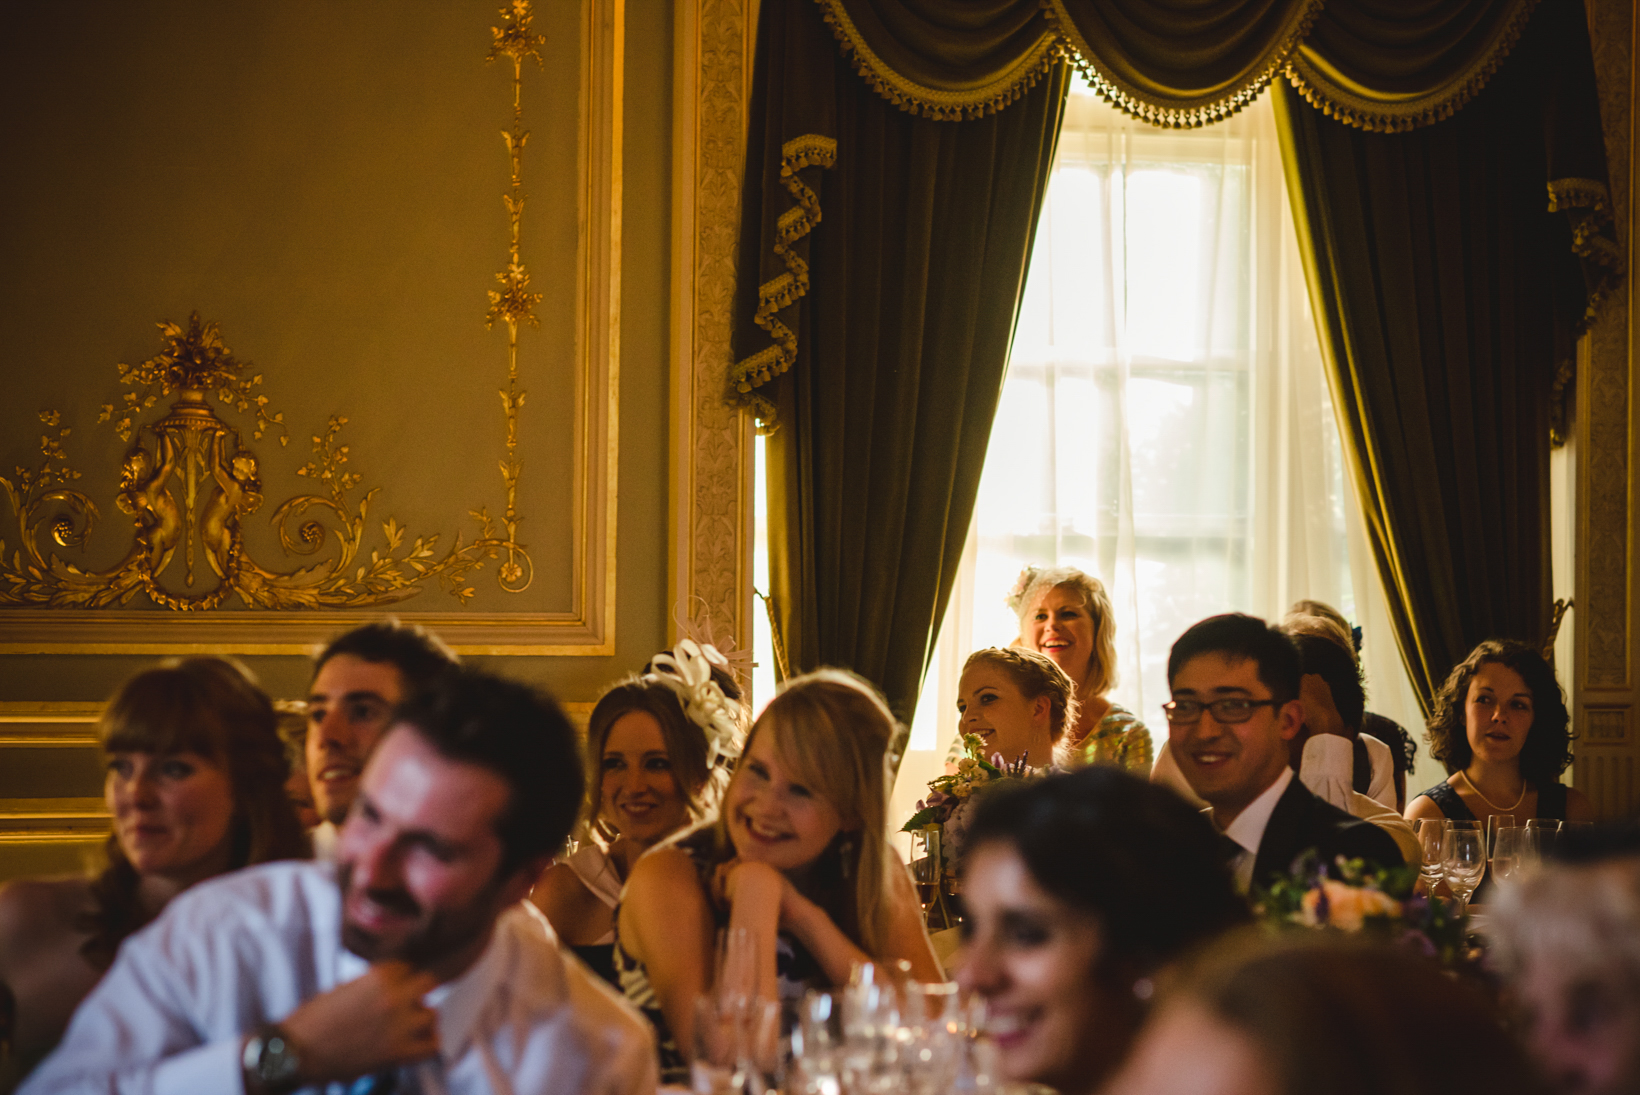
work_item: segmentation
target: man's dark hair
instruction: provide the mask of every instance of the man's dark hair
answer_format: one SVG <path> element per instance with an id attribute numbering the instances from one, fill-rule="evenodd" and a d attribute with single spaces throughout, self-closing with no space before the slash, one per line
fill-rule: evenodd
<path id="1" fill-rule="evenodd" d="M 394 724 L 411 727 L 443 757 L 488 768 L 506 780 L 510 788 L 509 803 L 495 825 L 503 846 L 502 876 L 536 856 L 557 852 L 570 834 L 580 809 L 586 781 L 579 763 L 576 732 L 554 699 L 531 687 L 465 667 L 454 667 L 436 675 L 395 710 Z"/>
<path id="2" fill-rule="evenodd" d="M 1351 730 L 1358 733 L 1362 730 L 1366 698 L 1359 667 L 1350 654 L 1331 640 L 1313 634 L 1298 634 L 1291 636 L 1300 653 L 1302 674 L 1318 674 L 1329 687 L 1333 702 L 1344 724 Z"/>
<path id="3" fill-rule="evenodd" d="M 1289 636 L 1259 618 L 1240 613 L 1230 613 L 1211 617 L 1194 624 L 1175 642 L 1170 653 L 1167 670 L 1170 687 L 1181 668 L 1191 660 L 1203 654 L 1217 653 L 1234 660 L 1251 659 L 1256 663 L 1258 680 L 1267 687 L 1278 706 L 1298 698 L 1303 667 L 1299 651 Z"/>
<path id="4" fill-rule="evenodd" d="M 965 841 L 966 856 L 992 841 L 1013 847 L 1040 888 L 1099 921 L 1102 944 L 1098 973 L 1116 982 L 1147 974 L 1222 932 L 1250 920 L 1248 905 L 1235 889 L 1218 834 L 1203 815 L 1170 790 L 1110 766 L 1094 766 L 1070 773 L 1001 786 L 981 796 Z"/>
<path id="5" fill-rule="evenodd" d="M 356 628 L 333 639 L 314 660 L 315 676 L 329 660 L 340 655 L 349 655 L 371 663 L 389 663 L 399 670 L 407 687 L 414 687 L 459 663 L 458 657 L 440 638 L 418 625 L 389 618 Z"/>

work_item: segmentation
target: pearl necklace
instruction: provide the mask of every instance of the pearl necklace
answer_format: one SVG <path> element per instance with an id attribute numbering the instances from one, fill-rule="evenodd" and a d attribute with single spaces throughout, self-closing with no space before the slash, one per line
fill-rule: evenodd
<path id="1" fill-rule="evenodd" d="M 1512 814 L 1524 802 L 1528 789 L 1528 782 L 1524 779 L 1521 793 L 1516 803 L 1509 807 L 1503 807 L 1494 803 L 1484 795 L 1467 775 L 1467 771 L 1458 773 L 1471 791 L 1485 803 L 1496 814 Z"/>

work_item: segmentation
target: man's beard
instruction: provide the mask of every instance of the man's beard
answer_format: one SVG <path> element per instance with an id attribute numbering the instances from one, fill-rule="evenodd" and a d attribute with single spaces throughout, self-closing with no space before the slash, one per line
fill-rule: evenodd
<path id="1" fill-rule="evenodd" d="M 428 968 L 472 943 L 490 929 L 496 914 L 493 899 L 505 880 L 497 876 L 460 907 L 439 909 L 428 913 L 406 890 L 364 890 L 365 896 L 385 909 L 421 920 L 401 942 L 391 944 L 375 933 L 349 923 L 346 914 L 346 900 L 351 888 L 352 864 L 340 864 L 338 868 L 338 884 L 343 903 L 341 938 L 345 948 L 366 961 L 402 960 L 417 968 Z"/>

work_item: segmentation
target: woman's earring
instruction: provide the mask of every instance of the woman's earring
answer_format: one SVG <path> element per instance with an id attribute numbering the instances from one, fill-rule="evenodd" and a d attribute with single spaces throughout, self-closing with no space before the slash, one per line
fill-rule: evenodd
<path id="1" fill-rule="evenodd" d="M 852 833 L 846 832 L 840 835 L 838 846 L 838 853 L 840 860 L 842 873 L 844 878 L 852 878 L 856 851 L 854 838 Z"/>

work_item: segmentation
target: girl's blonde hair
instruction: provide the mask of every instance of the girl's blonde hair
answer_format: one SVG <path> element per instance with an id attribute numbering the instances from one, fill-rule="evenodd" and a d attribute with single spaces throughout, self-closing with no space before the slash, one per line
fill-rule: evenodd
<path id="1" fill-rule="evenodd" d="M 885 956 L 890 925 L 889 872 L 896 859 L 887 841 L 888 753 L 898 727 L 883 698 L 870 684 L 846 670 L 822 669 L 790 680 L 767 706 L 752 727 L 744 757 L 760 734 L 772 734 L 776 756 L 793 778 L 830 803 L 841 817 L 842 829 L 813 871 L 817 893 L 810 894 L 859 947 L 876 960 Z M 727 816 L 718 822 L 720 847 L 728 847 Z M 734 781 L 742 777 L 738 768 L 725 798 L 732 803 Z"/>
<path id="2" fill-rule="evenodd" d="M 1031 701 L 1046 695 L 1050 702 L 1050 739 L 1057 744 L 1068 726 L 1074 725 L 1079 710 L 1075 685 L 1061 668 L 1045 655 L 1021 647 L 1005 648 L 990 647 L 973 652 L 963 665 L 963 675 L 976 664 L 991 665 L 1004 672 L 1026 700 Z"/>
<path id="3" fill-rule="evenodd" d="M 1078 593 L 1093 625 L 1093 650 L 1086 679 L 1078 683 L 1078 696 L 1083 699 L 1104 694 L 1117 684 L 1114 611 L 1108 593 L 1099 579 L 1075 567 L 1030 568 L 1021 577 L 1018 594 L 1007 598 L 1019 619 L 1020 635 L 1024 635 L 1026 618 L 1039 597 L 1057 587 L 1068 587 Z"/>

